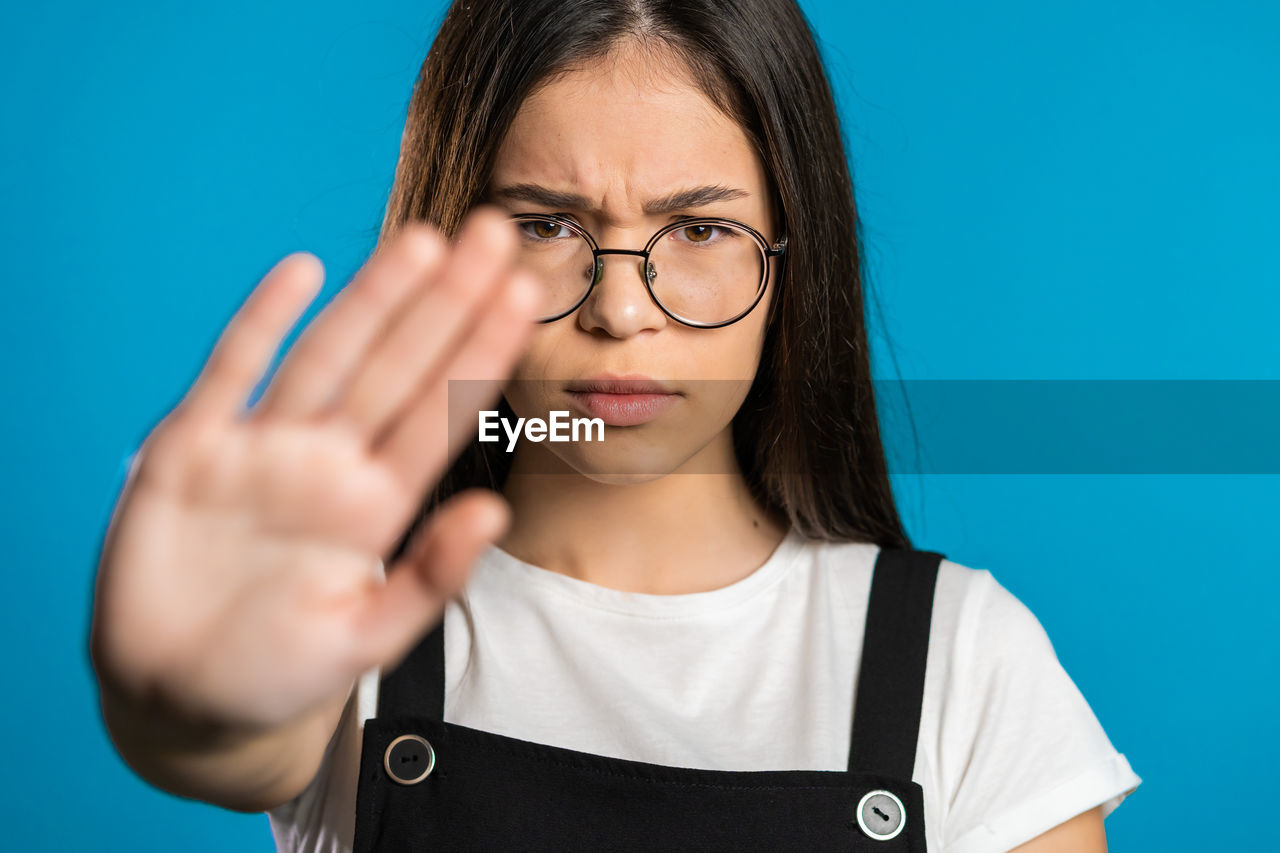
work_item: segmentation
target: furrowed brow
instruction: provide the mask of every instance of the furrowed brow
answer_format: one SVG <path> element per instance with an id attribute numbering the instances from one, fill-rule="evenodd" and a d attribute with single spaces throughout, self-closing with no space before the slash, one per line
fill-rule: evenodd
<path id="1" fill-rule="evenodd" d="M 693 208 L 716 202 L 733 200 L 746 197 L 751 194 L 745 190 L 718 185 L 707 185 L 673 192 L 664 197 L 647 202 L 643 207 L 646 214 L 653 215 Z"/>
<path id="2" fill-rule="evenodd" d="M 706 185 L 673 192 L 644 204 L 645 215 L 657 215 L 696 207 L 717 202 L 749 197 L 750 193 L 746 190 L 718 185 Z M 515 201 L 524 201 L 552 208 L 572 210 L 589 210 L 594 209 L 589 199 L 582 195 L 554 190 L 537 184 L 523 183 L 494 188 L 493 198 Z"/>
<path id="3" fill-rule="evenodd" d="M 525 183 L 495 188 L 492 195 L 496 198 L 517 201 L 524 201 L 552 208 L 578 210 L 585 210 L 591 207 L 590 201 L 585 197 L 577 194 L 557 191 L 540 185 Z"/>

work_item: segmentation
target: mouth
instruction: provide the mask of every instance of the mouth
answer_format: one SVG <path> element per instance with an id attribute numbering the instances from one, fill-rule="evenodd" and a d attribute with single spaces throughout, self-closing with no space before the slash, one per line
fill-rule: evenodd
<path id="1" fill-rule="evenodd" d="M 666 413 L 678 402 L 682 395 L 661 382 L 640 375 L 614 376 L 607 373 L 583 380 L 572 381 L 564 388 L 575 405 L 590 417 L 598 417 L 609 426 L 634 426 L 654 420 Z"/>

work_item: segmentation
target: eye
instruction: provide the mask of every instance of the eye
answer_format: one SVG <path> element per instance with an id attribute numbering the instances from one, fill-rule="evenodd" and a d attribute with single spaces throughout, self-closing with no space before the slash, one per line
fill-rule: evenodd
<path id="1" fill-rule="evenodd" d="M 519 223 L 521 230 L 528 235 L 540 240 L 550 240 L 558 237 L 569 236 L 571 233 L 567 227 L 560 223 L 552 220 L 526 220 Z"/>
<path id="2" fill-rule="evenodd" d="M 704 222 L 694 222 L 677 229 L 671 233 L 672 240 L 692 246 L 707 246 L 723 242 L 737 236 L 733 229 Z"/>
<path id="3" fill-rule="evenodd" d="M 715 226 L 707 224 L 693 224 L 680 229 L 678 233 L 682 234 L 682 238 L 694 243 L 706 242 L 712 239 L 713 231 L 717 230 Z"/>

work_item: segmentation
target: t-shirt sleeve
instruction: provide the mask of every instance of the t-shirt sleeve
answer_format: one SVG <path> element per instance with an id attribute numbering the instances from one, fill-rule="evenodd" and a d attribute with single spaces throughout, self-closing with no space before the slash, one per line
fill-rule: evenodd
<path id="1" fill-rule="evenodd" d="M 945 853 L 1003 853 L 1100 804 L 1105 818 L 1143 781 L 1111 743 L 1094 712 L 1060 662 L 1047 633 L 1032 612 L 985 569 L 975 570 L 974 583 L 956 639 L 954 667 L 941 736 L 948 808 L 944 827 Z"/>

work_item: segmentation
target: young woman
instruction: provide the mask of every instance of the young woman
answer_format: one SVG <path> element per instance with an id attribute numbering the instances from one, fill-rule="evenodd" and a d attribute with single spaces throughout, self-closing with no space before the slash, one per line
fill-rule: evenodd
<path id="1" fill-rule="evenodd" d="M 1105 851 L 1103 819 L 1140 782 L 1061 666 L 1038 620 L 988 573 L 911 548 L 893 503 L 872 396 L 855 200 L 831 93 L 809 26 L 792 0 L 558 0 L 469 0 L 452 6 L 415 86 L 380 244 L 363 268 L 302 335 L 255 406 L 245 409 L 253 389 L 323 278 L 315 256 L 295 252 L 270 271 L 225 331 L 198 380 L 141 448 L 103 546 L 91 643 L 107 726 L 126 761 L 157 787 L 236 810 L 267 811 L 280 850 L 668 850 Z M 558 411 L 603 422 L 598 438 L 558 441 L 513 427 Z M 490 443 L 479 423 L 507 424 Z"/>

